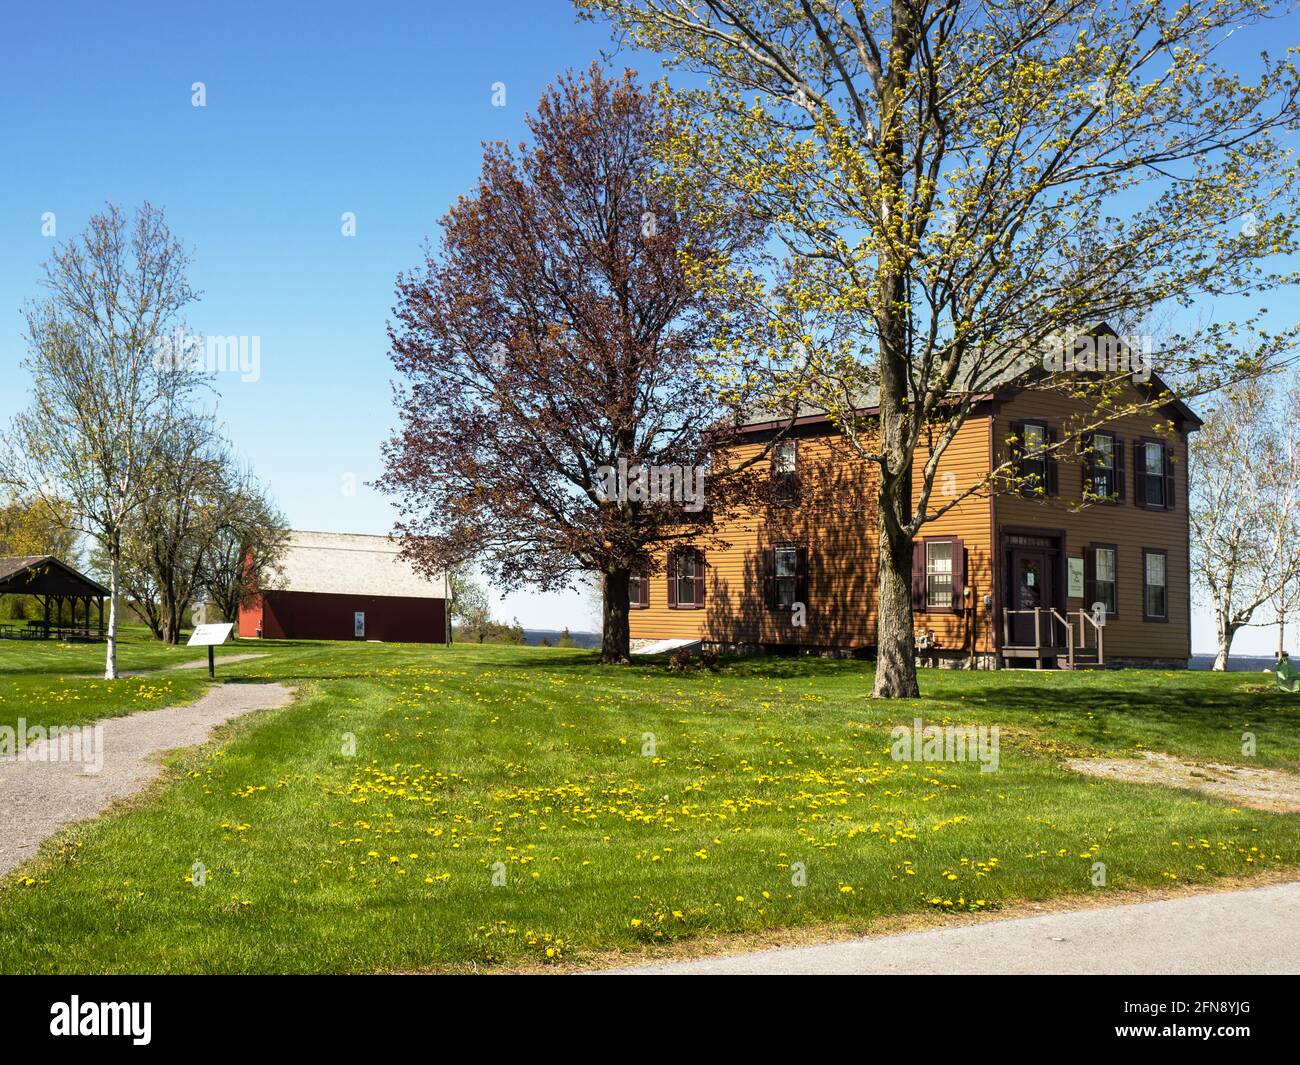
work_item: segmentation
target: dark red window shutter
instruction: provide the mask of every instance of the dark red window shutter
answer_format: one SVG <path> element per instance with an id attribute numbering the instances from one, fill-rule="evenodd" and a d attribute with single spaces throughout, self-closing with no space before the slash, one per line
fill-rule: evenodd
<path id="1" fill-rule="evenodd" d="M 1171 445 L 1166 444 L 1162 446 L 1164 478 L 1164 500 L 1166 509 L 1173 509 L 1175 500 L 1174 491 L 1174 468 L 1173 449 Z"/>
<path id="2" fill-rule="evenodd" d="M 1014 463 L 1014 471 L 1017 478 L 1023 478 L 1025 471 L 1021 462 L 1024 452 L 1024 422 L 1020 420 L 1010 422 L 1011 436 L 1015 438 L 1010 445 L 1010 456 Z"/>
<path id="3" fill-rule="evenodd" d="M 1059 496 L 1059 468 L 1055 451 L 1044 452 L 1044 491 L 1047 496 Z M 1045 446 L 1051 449 L 1057 442 L 1057 435 L 1056 430 L 1049 427 L 1045 429 Z"/>
<path id="4" fill-rule="evenodd" d="M 800 546 L 797 550 L 795 602 L 803 604 L 806 609 L 808 605 L 808 548 Z"/>
<path id="5" fill-rule="evenodd" d="M 775 550 L 771 548 L 765 548 L 762 553 L 763 579 L 763 595 L 765 606 L 770 609 L 774 609 L 776 605 L 775 572 Z"/>
<path id="6" fill-rule="evenodd" d="M 649 578 L 643 575 L 638 578 L 638 586 L 639 604 L 643 607 L 648 607 L 649 603 Z"/>
<path id="7" fill-rule="evenodd" d="M 1093 603 L 1097 601 L 1096 572 L 1096 561 L 1095 550 L 1087 547 L 1084 552 L 1085 598 L 1085 607 L 1090 610 Z"/>
<path id="8" fill-rule="evenodd" d="M 1141 437 L 1133 441 L 1134 471 L 1134 505 L 1145 508 L 1146 502 L 1145 442 Z"/>
<path id="9" fill-rule="evenodd" d="M 1122 438 L 1114 435 L 1113 452 L 1115 489 L 1117 501 L 1123 502 L 1125 498 L 1125 471 L 1124 442 Z"/>
<path id="10" fill-rule="evenodd" d="M 923 540 L 914 540 L 913 553 L 912 576 L 912 606 L 914 611 L 922 611 L 926 609 L 927 590 L 925 549 Z"/>
<path id="11" fill-rule="evenodd" d="M 705 583 L 705 557 L 703 552 L 697 549 L 694 551 L 695 563 L 695 574 L 694 579 L 695 593 L 694 597 L 695 601 L 694 606 L 698 609 L 703 609 L 704 605 Z"/>
<path id="12" fill-rule="evenodd" d="M 678 552 L 674 550 L 668 553 L 667 562 L 667 605 L 671 608 L 677 608 L 677 560 Z"/>
<path id="13" fill-rule="evenodd" d="M 953 612 L 961 614 L 964 610 L 965 572 L 965 550 L 963 542 L 960 538 L 952 538 L 952 579 Z"/>

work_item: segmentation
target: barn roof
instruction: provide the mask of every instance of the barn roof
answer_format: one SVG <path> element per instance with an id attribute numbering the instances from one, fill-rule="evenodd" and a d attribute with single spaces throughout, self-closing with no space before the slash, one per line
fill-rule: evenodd
<path id="1" fill-rule="evenodd" d="M 293 531 L 276 575 L 267 582 L 268 589 L 329 594 L 445 598 L 444 580 L 430 581 L 417 574 L 410 563 L 398 558 L 399 544 L 388 536 L 321 532 Z"/>

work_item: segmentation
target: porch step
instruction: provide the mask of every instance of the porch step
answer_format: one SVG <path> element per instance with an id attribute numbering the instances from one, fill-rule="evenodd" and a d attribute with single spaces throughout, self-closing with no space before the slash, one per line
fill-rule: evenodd
<path id="1" fill-rule="evenodd" d="M 1058 658 L 1058 668 L 1064 670 L 1092 670 L 1105 668 L 1094 658 L 1081 658 L 1077 656 L 1072 667 L 1065 658 Z"/>

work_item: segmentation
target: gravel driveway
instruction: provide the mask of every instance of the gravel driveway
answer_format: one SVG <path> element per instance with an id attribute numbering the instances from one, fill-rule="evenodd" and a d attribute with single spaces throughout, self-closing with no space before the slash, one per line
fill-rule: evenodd
<path id="1" fill-rule="evenodd" d="M 139 712 L 121 717 L 105 719 L 83 729 L 102 728 L 100 733 L 80 734 L 86 741 L 79 761 L 66 760 L 68 748 L 60 741 L 62 759 L 50 760 L 51 740 L 42 738 L 28 749 L 27 756 L 0 759 L 0 876 L 36 854 L 40 843 L 70 823 L 98 816 L 114 801 L 136 793 L 162 772 L 160 755 L 168 750 L 202 744 L 215 726 L 251 711 L 286 705 L 294 692 L 278 683 L 251 684 L 229 683 L 216 685 L 194 704 Z M 99 771 L 93 771 L 95 761 L 103 761 Z"/>

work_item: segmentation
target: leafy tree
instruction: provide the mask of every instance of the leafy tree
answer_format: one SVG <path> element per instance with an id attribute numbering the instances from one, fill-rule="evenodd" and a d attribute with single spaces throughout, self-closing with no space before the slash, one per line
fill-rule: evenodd
<path id="1" fill-rule="evenodd" d="M 381 488 L 399 499 L 407 555 L 427 572 L 438 573 L 460 558 L 475 556 L 494 586 L 568 587 L 586 571 L 599 572 L 604 588 L 602 661 L 627 662 L 629 574 L 649 570 L 653 546 L 702 535 L 726 505 L 726 474 L 709 471 L 707 510 L 693 510 L 684 498 L 647 500 L 611 489 L 607 471 L 649 465 L 703 471 L 717 441 L 710 433 L 742 396 L 707 386 L 695 373 L 701 359 L 731 351 L 737 339 L 724 295 L 702 291 L 697 278 L 753 239 L 753 226 L 731 219 L 698 220 L 699 200 L 669 197 L 655 187 L 652 147 L 664 120 L 652 97 L 637 86 L 630 72 L 612 81 L 594 65 L 585 75 L 564 77 L 546 92 L 528 122 L 532 147 L 487 146 L 479 185 L 446 214 L 439 251 L 428 254 L 424 270 L 398 279 L 396 321 L 390 328 L 394 364 L 404 381 L 400 397 L 401 432 L 387 444 Z"/>
<path id="2" fill-rule="evenodd" d="M 492 618 L 487 592 L 474 578 L 471 566 L 465 562 L 447 569 L 448 612 L 451 621 L 467 630 L 481 630 Z"/>
<path id="3" fill-rule="evenodd" d="M 24 498 L 15 495 L 0 503 L 0 556 L 52 555 L 75 566 L 77 559 L 77 534 L 74 528 L 74 518 L 70 504 L 66 500 L 49 499 L 39 496 Z"/>
<path id="4" fill-rule="evenodd" d="M 1224 69 L 1216 55 L 1231 36 L 1285 8 L 1264 0 L 1111 0 L 1083 3 L 1013 0 L 993 6 L 968 0 L 577 0 L 580 11 L 606 14 L 640 46 L 660 51 L 670 65 L 704 74 L 702 85 L 674 95 L 674 123 L 662 151 L 681 189 L 713 187 L 719 213 L 745 211 L 772 227 L 784 256 L 761 275 L 717 278 L 720 287 L 750 284 L 755 303 L 768 308 L 767 344 L 795 372 L 784 396 L 821 406 L 874 472 L 879 549 L 876 696 L 918 695 L 910 585 L 913 540 L 926 524 L 993 482 L 988 477 L 948 495 L 934 493 L 937 464 L 981 397 L 995 386 L 1034 385 L 1044 346 L 1067 344 L 1100 322 L 1128 322 L 1202 298 L 1250 295 L 1296 278 L 1273 256 L 1295 250 L 1296 163 L 1279 137 L 1297 128 L 1297 76 L 1292 64 L 1263 56 L 1252 82 Z M 1290 347 L 1296 328 L 1263 335 L 1258 314 L 1241 323 L 1219 322 L 1162 336 L 1152 355 L 1162 375 L 1182 378 L 1188 393 L 1217 386 L 1238 373 L 1235 352 L 1257 331 L 1260 362 Z M 1086 397 L 1096 417 L 1080 420 L 1076 434 L 1119 414 L 1153 410 L 1162 397 L 1151 393 L 1135 406 L 1121 382 L 1075 377 L 1063 386 Z"/>
<path id="5" fill-rule="evenodd" d="M 146 204 L 129 220 L 115 205 L 92 217 L 83 234 L 58 246 L 45 266 L 43 283 L 50 294 L 27 309 L 28 366 L 33 376 L 31 407 L 17 416 L 0 446 L 0 479 L 22 494 L 35 496 L 51 507 L 70 504 L 77 530 L 91 537 L 107 556 L 110 589 L 105 678 L 117 677 L 116 646 L 123 538 L 129 521 L 156 484 L 165 443 L 188 415 L 187 405 L 200 378 L 197 373 L 162 356 L 173 330 L 182 328 L 181 314 L 198 297 L 185 278 L 189 259 L 157 208 Z"/>

